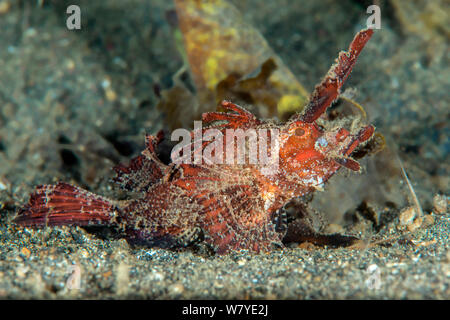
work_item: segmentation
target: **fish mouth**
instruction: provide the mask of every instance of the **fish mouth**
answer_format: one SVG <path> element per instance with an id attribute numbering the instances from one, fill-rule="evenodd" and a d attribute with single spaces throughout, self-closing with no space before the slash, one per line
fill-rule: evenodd
<path id="1" fill-rule="evenodd" d="M 347 135 L 350 136 L 350 140 L 341 152 L 342 157 L 337 157 L 333 159 L 336 163 L 349 169 L 353 171 L 360 171 L 360 164 L 355 160 L 350 157 L 351 153 L 362 143 L 367 141 L 373 136 L 375 129 L 373 125 L 367 125 L 362 128 L 354 135 L 349 135 L 347 130 Z"/>

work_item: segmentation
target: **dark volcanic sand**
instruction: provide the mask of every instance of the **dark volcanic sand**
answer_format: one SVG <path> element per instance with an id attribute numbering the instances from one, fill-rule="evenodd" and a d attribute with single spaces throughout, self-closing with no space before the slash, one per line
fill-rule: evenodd
<path id="1" fill-rule="evenodd" d="M 113 198 L 123 198 L 127 196 L 109 182 L 113 175 L 111 167 L 136 155 L 142 150 L 145 132 L 153 133 L 164 127 L 164 116 L 155 107 L 158 100 L 152 89 L 155 84 L 164 89 L 172 85 L 171 77 L 183 64 L 176 50 L 165 11 L 174 7 L 169 1 L 45 1 L 41 8 L 36 1 L 0 1 L 0 298 L 150 298 L 154 299 L 195 298 L 346 299 L 350 298 L 413 299 L 450 299 L 449 210 L 434 215 L 434 224 L 420 228 L 411 233 L 399 229 L 398 212 L 411 201 L 411 195 L 398 192 L 407 188 L 401 175 L 390 176 L 381 168 L 376 182 L 367 160 L 369 174 L 336 179 L 346 179 L 346 201 L 337 201 L 331 185 L 316 197 L 317 204 L 332 223 L 345 223 L 343 212 L 354 210 L 364 189 L 376 190 L 390 201 L 397 201 L 395 209 L 376 235 L 372 223 L 361 218 L 357 229 L 363 238 L 392 239 L 383 246 L 370 246 L 358 250 L 296 247 L 256 255 L 243 252 L 222 256 L 209 256 L 201 248 L 178 250 L 130 248 L 125 241 L 90 230 L 66 227 L 38 230 L 18 228 L 10 223 L 16 211 L 27 199 L 35 185 L 63 180 Z M 448 46 L 441 33 L 411 33 L 394 8 L 395 1 L 382 2 L 382 30 L 376 32 L 361 56 L 346 86 L 359 89 L 356 98 L 365 108 L 372 123 L 390 139 L 402 160 L 426 214 L 433 210 L 432 198 L 437 192 L 448 193 L 449 178 L 448 155 L 449 81 Z M 364 26 L 367 17 L 364 2 L 300 1 L 249 1 L 232 1 L 267 40 L 309 91 L 321 79 L 341 49 L 345 49 L 355 33 Z M 82 31 L 68 31 L 65 27 L 65 7 L 77 2 L 82 10 Z M 68 285 L 71 274 L 80 272 L 79 290 Z M 377 202 L 376 214 L 383 221 L 386 203 Z"/>

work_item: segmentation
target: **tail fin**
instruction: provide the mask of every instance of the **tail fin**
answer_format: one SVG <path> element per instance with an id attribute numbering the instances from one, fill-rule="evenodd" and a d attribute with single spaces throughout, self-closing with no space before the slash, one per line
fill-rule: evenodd
<path id="1" fill-rule="evenodd" d="M 14 222 L 23 226 L 42 226 L 47 225 L 51 226 L 62 225 L 77 225 L 81 226 L 92 225 L 101 225 L 110 224 L 114 217 L 115 206 L 112 201 L 77 187 L 64 183 L 59 183 L 55 185 L 44 185 L 38 186 L 26 205 L 20 210 Z"/>

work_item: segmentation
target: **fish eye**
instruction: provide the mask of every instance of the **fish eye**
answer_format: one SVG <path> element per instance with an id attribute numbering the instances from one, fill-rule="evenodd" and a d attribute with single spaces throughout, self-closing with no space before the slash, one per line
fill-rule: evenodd
<path id="1" fill-rule="evenodd" d="M 297 128 L 295 131 L 295 135 L 300 137 L 304 135 L 305 134 L 305 130 L 301 128 Z"/>

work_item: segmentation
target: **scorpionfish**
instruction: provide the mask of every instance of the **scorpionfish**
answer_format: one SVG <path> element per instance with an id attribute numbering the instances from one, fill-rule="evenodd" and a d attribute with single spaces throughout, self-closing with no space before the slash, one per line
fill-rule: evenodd
<path id="1" fill-rule="evenodd" d="M 224 134 L 229 129 L 278 129 L 278 170 L 265 173 L 262 165 L 257 163 L 232 164 L 196 163 L 163 163 L 158 156 L 157 147 L 164 137 L 161 131 L 155 136 L 147 135 L 145 150 L 127 165 L 120 165 L 115 168 L 117 175 L 115 179 L 123 188 L 134 191 L 140 195 L 136 200 L 112 200 L 72 185 L 61 182 L 55 185 L 39 185 L 19 213 L 13 222 L 23 226 L 47 226 L 66 225 L 89 226 L 115 226 L 130 244 L 165 248 L 185 246 L 198 239 L 207 243 L 219 254 L 244 249 L 253 252 L 268 251 L 274 246 L 283 246 L 283 240 L 287 235 L 289 222 L 283 207 L 292 199 L 304 196 L 322 188 L 324 183 L 342 167 L 359 172 L 360 164 L 350 156 L 355 149 L 374 135 L 374 126 L 362 124 L 360 120 L 353 120 L 348 129 L 341 127 L 345 121 L 326 119 L 325 111 L 339 96 L 341 87 L 349 75 L 360 53 L 374 32 L 370 28 L 359 32 L 354 38 L 346 52 L 342 52 L 321 83 L 316 86 L 303 112 L 295 114 L 285 123 L 259 119 L 245 109 L 231 102 L 223 101 L 221 106 L 228 112 L 209 112 L 202 115 L 202 121 L 207 124 L 202 131 L 213 128 Z M 201 150 L 205 150 L 211 142 L 201 142 Z M 293 234 L 301 234 L 301 230 L 293 230 Z"/>

